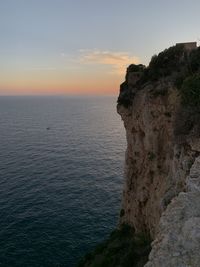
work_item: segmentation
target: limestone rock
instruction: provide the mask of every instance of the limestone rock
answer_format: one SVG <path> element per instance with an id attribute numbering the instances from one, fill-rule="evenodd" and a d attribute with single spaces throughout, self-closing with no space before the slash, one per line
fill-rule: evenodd
<path id="1" fill-rule="evenodd" d="M 175 198 L 171 202 L 164 213 L 162 214 L 157 235 L 152 245 L 152 250 L 149 257 L 149 261 L 144 267 L 152 267 L 156 266 L 163 267 L 167 266 L 186 267 L 198 267 L 200 263 L 200 205 L 199 207 L 200 199 L 200 156 L 195 161 L 186 180 L 186 192 L 182 192 Z"/>
<path id="2" fill-rule="evenodd" d="M 198 124 L 199 118 L 193 116 L 190 110 L 182 109 L 179 92 L 170 79 L 159 79 L 158 81 L 145 84 L 142 88 L 137 87 L 137 84 L 129 84 L 127 90 L 129 97 L 131 96 L 131 102 L 128 106 L 123 105 L 123 101 L 119 102 L 117 110 L 123 120 L 126 131 L 127 145 L 124 174 L 125 179 L 122 204 L 123 214 L 120 219 L 120 224 L 128 224 L 133 226 L 137 233 L 144 232 L 149 233 L 153 239 L 152 248 L 148 262 L 144 267 L 196 267 L 200 266 L 200 152 L 200 129 Z"/>

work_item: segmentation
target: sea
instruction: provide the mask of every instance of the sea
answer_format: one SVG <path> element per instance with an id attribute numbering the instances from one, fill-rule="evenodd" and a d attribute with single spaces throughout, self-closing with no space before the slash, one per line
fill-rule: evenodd
<path id="1" fill-rule="evenodd" d="M 124 126 L 116 110 L 116 97 L 110 96 L 93 97 L 51 96 L 1 96 L 0 101 L 0 266 L 5 267 L 74 267 L 85 254 L 93 249 L 98 243 L 107 238 L 118 222 L 123 186 L 123 170 L 126 145 Z"/>

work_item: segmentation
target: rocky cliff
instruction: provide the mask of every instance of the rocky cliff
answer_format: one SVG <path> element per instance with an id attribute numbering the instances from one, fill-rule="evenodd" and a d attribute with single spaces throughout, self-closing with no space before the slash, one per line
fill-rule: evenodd
<path id="1" fill-rule="evenodd" d="M 82 261 L 79 266 L 86 267 L 200 267 L 200 261 L 200 48 L 189 49 L 187 45 L 176 45 L 153 57 L 148 67 L 141 65 L 130 65 L 127 70 L 125 80 L 120 87 L 117 110 L 123 120 L 126 131 L 127 145 L 124 174 L 125 178 L 121 211 L 118 229 L 111 234 L 110 238 Z"/>
<path id="2" fill-rule="evenodd" d="M 126 80 L 121 86 L 117 110 L 123 120 L 126 131 L 127 145 L 124 174 L 125 178 L 120 223 L 131 225 L 137 233 L 145 233 L 150 235 L 153 240 L 151 253 L 146 267 L 179 267 L 200 266 L 200 145 L 200 78 L 199 73 L 200 57 L 200 50 L 187 51 L 183 46 L 175 46 L 152 58 L 149 67 L 132 65 L 127 69 Z"/>

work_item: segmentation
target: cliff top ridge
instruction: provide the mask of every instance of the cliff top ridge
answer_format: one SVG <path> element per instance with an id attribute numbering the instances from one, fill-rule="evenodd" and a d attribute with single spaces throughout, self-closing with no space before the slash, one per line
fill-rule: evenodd
<path id="1" fill-rule="evenodd" d="M 173 85 L 179 89 L 185 103 L 186 105 L 188 100 L 188 104 L 200 104 L 200 95 L 199 90 L 194 89 L 195 95 L 192 96 L 192 91 L 187 90 L 188 84 L 193 88 L 198 86 L 200 83 L 200 47 L 197 47 L 196 42 L 192 42 L 188 43 L 177 43 L 176 45 L 164 50 L 157 55 L 152 56 L 150 63 L 147 67 L 141 64 L 137 65 L 131 64 L 127 69 L 125 80 L 120 87 L 120 94 L 118 98 L 118 104 L 123 106 L 128 107 L 132 105 L 132 100 L 137 91 L 143 89 L 149 83 L 155 83 L 159 81 L 169 82 Z"/>

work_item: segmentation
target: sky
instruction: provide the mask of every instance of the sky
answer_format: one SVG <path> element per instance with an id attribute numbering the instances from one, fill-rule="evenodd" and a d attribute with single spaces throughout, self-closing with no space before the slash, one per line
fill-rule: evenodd
<path id="1" fill-rule="evenodd" d="M 194 0 L 92 0 L 0 0 L 0 95 L 55 95 L 59 94 L 82 95 L 106 95 L 117 95 L 121 84 L 124 79 L 127 66 L 132 63 L 141 63 L 147 65 L 153 55 L 158 53 L 164 49 L 179 42 L 195 41 L 200 42 L 200 0 Z"/>

